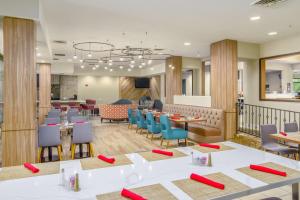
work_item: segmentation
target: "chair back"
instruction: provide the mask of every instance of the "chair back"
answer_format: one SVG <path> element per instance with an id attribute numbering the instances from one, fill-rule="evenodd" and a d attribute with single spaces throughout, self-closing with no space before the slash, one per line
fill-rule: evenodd
<path id="1" fill-rule="evenodd" d="M 41 125 L 39 126 L 38 135 L 38 145 L 41 147 L 58 146 L 60 143 L 61 145 L 60 134 L 60 126 L 58 125 Z"/>
<path id="2" fill-rule="evenodd" d="M 78 116 L 79 114 L 79 113 L 78 109 L 74 108 L 73 108 L 69 109 L 69 111 L 67 113 L 67 118 L 68 122 L 71 122 L 71 118 L 75 116 Z"/>
<path id="3" fill-rule="evenodd" d="M 52 105 L 55 109 L 60 109 L 61 107 L 61 103 L 59 102 L 53 102 Z"/>
<path id="4" fill-rule="evenodd" d="M 82 123 L 75 123 L 73 127 L 73 132 L 72 143 L 76 144 L 80 144 L 92 142 L 93 138 L 92 129 L 92 124 L 89 122 L 86 122 Z"/>
<path id="5" fill-rule="evenodd" d="M 142 114 L 141 110 L 137 109 L 136 111 L 137 121 L 141 123 L 145 123 L 145 120 Z"/>
<path id="6" fill-rule="evenodd" d="M 268 125 L 261 125 L 260 129 L 261 127 L 260 133 L 262 144 L 263 145 L 271 143 L 277 143 L 277 141 L 271 137 L 270 138 L 270 134 L 275 134 L 277 133 L 277 129 L 276 125 L 272 124 Z"/>
<path id="7" fill-rule="evenodd" d="M 163 104 L 161 100 L 157 99 L 155 99 L 153 105 L 153 109 L 158 111 L 161 112 L 162 112 L 163 108 Z"/>
<path id="8" fill-rule="evenodd" d="M 86 104 L 91 105 L 95 105 L 96 104 L 96 100 L 92 99 L 86 99 Z"/>
<path id="9" fill-rule="evenodd" d="M 76 116 L 72 116 L 70 121 L 71 123 L 86 122 L 88 121 L 87 117 L 83 116 L 78 116 L 80 115 Z"/>
<path id="10" fill-rule="evenodd" d="M 161 115 L 160 118 L 161 130 L 163 131 L 167 131 L 171 130 L 171 124 L 169 119 L 168 116 L 164 115 Z"/>
<path id="11" fill-rule="evenodd" d="M 56 109 L 53 109 L 49 111 L 47 117 L 50 118 L 60 118 L 60 110 Z"/>
<path id="12" fill-rule="evenodd" d="M 48 125 L 49 124 L 57 124 L 61 123 L 60 118 L 45 118 L 45 120 L 44 124 Z"/>
<path id="13" fill-rule="evenodd" d="M 147 112 L 146 115 L 146 122 L 148 126 L 156 125 L 155 124 L 155 122 L 153 114 L 151 112 Z"/>
<path id="14" fill-rule="evenodd" d="M 284 131 L 287 132 L 298 132 L 299 131 L 298 124 L 295 122 L 291 123 L 285 123 L 284 126 Z"/>
<path id="15" fill-rule="evenodd" d="M 68 105 L 70 107 L 74 107 L 78 106 L 78 103 L 76 102 L 69 102 Z"/>

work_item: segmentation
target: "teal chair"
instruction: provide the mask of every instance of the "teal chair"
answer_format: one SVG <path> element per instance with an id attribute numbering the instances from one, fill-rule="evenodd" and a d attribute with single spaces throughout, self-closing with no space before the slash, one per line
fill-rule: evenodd
<path id="1" fill-rule="evenodd" d="M 151 140 L 153 140 L 154 135 L 160 134 L 161 132 L 160 124 L 155 122 L 153 114 L 150 112 L 149 111 L 146 115 L 147 128 L 149 133 L 151 133 L 152 137 L 151 135 Z M 148 138 L 148 133 L 147 136 Z"/>
<path id="2" fill-rule="evenodd" d="M 169 116 L 163 115 L 161 117 L 160 115 L 161 133 L 162 133 L 161 146 L 162 146 L 164 140 L 167 140 L 167 148 L 169 145 L 169 141 L 172 140 L 178 140 L 178 144 L 180 139 L 184 139 L 185 140 L 185 144 L 187 144 L 187 139 L 188 133 L 186 130 L 178 128 L 172 128 L 171 125 L 170 121 L 168 117 Z"/>
<path id="3" fill-rule="evenodd" d="M 133 111 L 130 107 L 128 110 L 128 122 L 129 120 L 128 128 L 132 128 L 132 126 L 136 124 L 136 119 L 133 113 Z"/>
<path id="4" fill-rule="evenodd" d="M 136 112 L 137 129 L 136 131 L 137 133 L 140 129 L 140 133 L 144 132 L 143 131 L 143 129 L 147 129 L 147 126 L 146 121 L 143 115 L 142 114 L 141 110 L 137 109 Z"/>

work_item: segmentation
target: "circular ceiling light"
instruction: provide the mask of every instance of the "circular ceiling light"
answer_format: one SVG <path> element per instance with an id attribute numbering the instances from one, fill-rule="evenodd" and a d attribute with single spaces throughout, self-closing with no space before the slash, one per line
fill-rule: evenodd
<path id="1" fill-rule="evenodd" d="M 141 59 L 144 57 L 141 55 L 139 55 L 138 58 Z"/>
<path id="2" fill-rule="evenodd" d="M 110 61 L 109 66 L 112 66 L 112 63 Z"/>
<path id="3" fill-rule="evenodd" d="M 75 56 L 74 54 L 73 59 L 77 59 L 78 58 L 76 54 Z"/>
<path id="4" fill-rule="evenodd" d="M 78 60 L 81 62 L 79 63 L 83 63 L 83 60 L 82 59 Z"/>
<path id="5" fill-rule="evenodd" d="M 274 32 L 269 32 L 268 34 L 269 36 L 273 36 L 279 34 L 277 32 L 273 31 Z"/>
<path id="6" fill-rule="evenodd" d="M 130 68 L 128 70 L 129 72 L 132 71 Z"/>
<path id="7" fill-rule="evenodd" d="M 141 65 L 139 65 L 140 70 L 142 68 L 144 67 Z"/>
<path id="8" fill-rule="evenodd" d="M 109 67 L 104 67 L 105 70 L 109 69 L 107 68 Z"/>
<path id="9" fill-rule="evenodd" d="M 118 67 L 121 69 L 123 69 L 123 66 Z"/>
<path id="10" fill-rule="evenodd" d="M 99 68 L 99 65 L 95 65 L 96 68 Z"/>
<path id="11" fill-rule="evenodd" d="M 96 67 L 91 68 L 94 70 L 96 70 Z"/>
<path id="12" fill-rule="evenodd" d="M 261 19 L 261 17 L 259 16 L 252 16 L 254 17 L 250 17 L 251 22 L 252 21 L 256 21 Z"/>
<path id="13" fill-rule="evenodd" d="M 82 70 L 83 69 L 86 67 L 83 65 L 80 66 Z"/>
<path id="14" fill-rule="evenodd" d="M 133 60 L 131 60 L 130 63 L 134 64 L 136 62 Z"/>
<path id="15" fill-rule="evenodd" d="M 134 65 L 131 64 L 130 67 L 133 68 L 134 68 Z"/>
<path id="16" fill-rule="evenodd" d="M 149 66 L 152 62 L 152 60 L 148 60 L 148 61 Z"/>
<path id="17" fill-rule="evenodd" d="M 114 69 L 110 69 L 110 72 L 114 71 L 112 70 Z"/>
<path id="18" fill-rule="evenodd" d="M 87 56 L 90 58 L 92 57 L 92 54 L 90 53 L 89 52 Z"/>
<path id="19" fill-rule="evenodd" d="M 189 42 L 184 42 L 185 47 L 186 46 L 190 46 L 192 44 Z"/>

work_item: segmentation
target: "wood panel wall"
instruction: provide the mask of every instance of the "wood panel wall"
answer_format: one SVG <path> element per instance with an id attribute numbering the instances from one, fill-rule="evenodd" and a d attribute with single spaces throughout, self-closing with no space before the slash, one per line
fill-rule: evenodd
<path id="1" fill-rule="evenodd" d="M 153 99 L 160 99 L 160 76 L 154 76 L 150 78 L 150 87 L 149 89 L 135 88 L 135 78 L 133 77 L 120 77 L 119 80 L 119 94 L 120 98 L 129 99 L 137 101 L 143 96 L 150 96 L 152 100 Z"/>
<path id="2" fill-rule="evenodd" d="M 238 71 L 237 64 L 237 41 L 231 40 L 224 40 L 219 42 L 213 43 L 211 46 L 211 87 L 212 107 L 217 108 L 223 109 L 225 112 L 225 135 L 226 139 L 232 138 L 236 132 L 236 113 L 237 91 L 237 75 Z"/>
<path id="3" fill-rule="evenodd" d="M 166 59 L 166 86 L 165 84 L 166 90 L 166 97 L 165 102 L 168 104 L 173 104 L 174 100 L 174 95 L 181 95 L 182 93 L 182 57 L 180 56 L 173 56 Z M 173 70 L 170 66 L 171 64 L 174 68 Z"/>
<path id="4" fill-rule="evenodd" d="M 51 64 L 47 63 L 42 63 L 40 64 L 39 65 L 39 124 L 40 124 L 44 123 L 45 116 L 46 116 L 48 112 L 51 108 Z"/>
<path id="5" fill-rule="evenodd" d="M 10 166 L 23 164 L 25 162 L 35 162 L 36 156 L 36 89 L 36 67 L 35 58 L 36 36 L 36 29 L 35 22 L 31 20 L 7 17 L 3 17 L 3 31 L 4 63 L 4 74 L 3 97 L 4 106 L 3 111 L 2 140 L 2 166 Z"/>

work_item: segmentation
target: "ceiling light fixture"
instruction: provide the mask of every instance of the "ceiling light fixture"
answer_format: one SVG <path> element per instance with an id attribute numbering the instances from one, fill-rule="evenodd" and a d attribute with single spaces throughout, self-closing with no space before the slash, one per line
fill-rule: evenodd
<path id="1" fill-rule="evenodd" d="M 144 62 L 140 64 L 144 65 L 142 66 L 145 66 L 147 64 Z"/>
<path id="2" fill-rule="evenodd" d="M 104 67 L 105 70 L 109 69 L 107 68 L 109 67 Z"/>
<path id="3" fill-rule="evenodd" d="M 38 58 L 39 57 L 41 56 L 41 53 L 38 53 L 36 54 Z"/>
<path id="4" fill-rule="evenodd" d="M 142 68 L 144 67 L 141 65 L 139 65 L 140 70 Z"/>
<path id="5" fill-rule="evenodd" d="M 131 68 L 134 68 L 134 65 L 130 65 Z"/>
<path id="6" fill-rule="evenodd" d="M 148 61 L 149 66 L 152 62 L 152 60 L 148 60 Z"/>
<path id="7" fill-rule="evenodd" d="M 277 35 L 278 33 L 274 31 L 275 32 L 269 32 L 268 35 L 271 36 Z"/>
<path id="8" fill-rule="evenodd" d="M 120 61 L 124 61 L 124 57 L 123 59 L 121 56 Z"/>
<path id="9" fill-rule="evenodd" d="M 176 68 L 174 66 L 170 69 L 174 70 Z"/>
<path id="10" fill-rule="evenodd" d="M 184 42 L 185 47 L 186 46 L 190 46 L 192 44 L 189 42 Z"/>
<path id="11" fill-rule="evenodd" d="M 169 68 L 172 68 L 172 66 L 173 65 L 169 64 Z"/>
<path id="12" fill-rule="evenodd" d="M 81 69 L 84 69 L 86 67 L 83 65 L 81 65 Z"/>
<path id="13" fill-rule="evenodd" d="M 96 70 L 96 68 L 94 67 L 91 69 Z"/>
<path id="14" fill-rule="evenodd" d="M 89 52 L 87 56 L 90 58 L 92 57 L 92 54 L 90 53 Z"/>
<path id="15" fill-rule="evenodd" d="M 118 67 L 121 69 L 123 69 L 123 66 Z"/>
<path id="16" fill-rule="evenodd" d="M 114 71 L 112 70 L 114 69 L 110 69 L 110 72 Z"/>
<path id="17" fill-rule="evenodd" d="M 112 63 L 110 61 L 109 66 L 112 66 Z"/>
<path id="18" fill-rule="evenodd" d="M 100 63 L 103 63 L 103 61 L 101 60 L 97 61 Z"/>
<path id="19" fill-rule="evenodd" d="M 81 62 L 79 63 L 83 63 L 83 60 L 82 59 L 78 60 Z"/>
<path id="20" fill-rule="evenodd" d="M 259 16 L 252 16 L 254 17 L 250 17 L 251 22 L 252 21 L 256 21 L 261 19 L 261 17 Z"/>
<path id="21" fill-rule="evenodd" d="M 131 60 L 130 63 L 134 64 L 136 62 L 133 60 Z"/>
<path id="22" fill-rule="evenodd" d="M 131 72 L 132 71 L 129 67 L 128 71 Z"/>
<path id="23" fill-rule="evenodd" d="M 138 58 L 141 59 L 144 57 L 141 55 L 139 55 Z"/>
<path id="24" fill-rule="evenodd" d="M 74 59 L 76 60 L 78 58 L 77 55 L 74 55 L 73 58 Z"/>
<path id="25" fill-rule="evenodd" d="M 99 65 L 95 65 L 96 68 L 99 68 Z"/>

